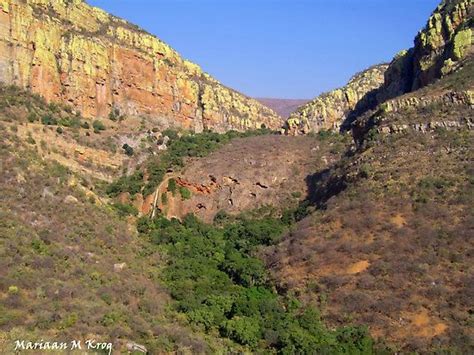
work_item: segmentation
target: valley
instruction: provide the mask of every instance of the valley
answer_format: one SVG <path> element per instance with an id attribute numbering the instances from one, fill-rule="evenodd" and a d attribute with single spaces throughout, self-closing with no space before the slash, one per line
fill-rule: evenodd
<path id="1" fill-rule="evenodd" d="M 472 40 L 474 6 L 470 0 L 443 0 L 415 38 L 413 47 L 395 55 L 390 63 L 378 64 L 354 75 L 347 85 L 307 101 L 255 100 L 222 85 L 156 37 L 81 0 L 0 0 L 0 325 L 0 353 L 12 354 L 15 341 L 91 339 L 98 343 L 113 344 L 112 353 L 150 353 L 217 354 L 238 353 L 289 354 L 470 353 L 474 351 L 473 308 L 474 195 L 473 184 L 474 72 Z"/>

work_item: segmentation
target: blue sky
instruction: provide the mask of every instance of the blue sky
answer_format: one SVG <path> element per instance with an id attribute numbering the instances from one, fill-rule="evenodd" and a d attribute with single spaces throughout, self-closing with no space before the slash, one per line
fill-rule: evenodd
<path id="1" fill-rule="evenodd" d="M 188 0 L 87 0 L 91 4 L 97 6 L 137 24 L 173 47 L 185 58 L 196 63 L 224 84 L 253 97 L 295 98 L 311 98 L 322 92 L 341 86 L 355 73 L 377 63 L 389 61 L 399 51 L 412 46 L 415 35 L 425 24 L 430 14 L 438 4 L 438 0 Z"/>

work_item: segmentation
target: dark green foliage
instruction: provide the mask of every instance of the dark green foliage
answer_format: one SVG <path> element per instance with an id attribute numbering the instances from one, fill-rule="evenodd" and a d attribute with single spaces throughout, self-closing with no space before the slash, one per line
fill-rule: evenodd
<path id="1" fill-rule="evenodd" d="M 110 120 L 115 122 L 116 121 L 120 118 L 120 110 L 117 108 L 113 108 L 110 112 L 108 117 Z"/>
<path id="2" fill-rule="evenodd" d="M 76 128 L 81 127 L 81 122 L 80 117 L 76 116 L 71 116 L 73 117 L 61 118 L 58 122 L 58 124 L 65 127 L 69 127 Z"/>
<path id="3" fill-rule="evenodd" d="M 130 176 L 121 176 L 118 180 L 107 186 L 106 192 L 110 197 L 114 197 L 118 196 L 122 192 L 128 192 L 132 195 L 140 192 L 142 186 L 143 180 L 143 172 L 137 171 Z"/>
<path id="4" fill-rule="evenodd" d="M 56 130 L 56 131 L 58 134 L 62 134 L 63 133 L 63 129 L 61 127 L 57 127 Z"/>
<path id="5" fill-rule="evenodd" d="M 170 191 L 174 196 L 175 194 L 177 189 L 176 180 L 174 179 L 170 179 L 168 182 L 168 189 L 167 187 L 168 191 Z"/>
<path id="6" fill-rule="evenodd" d="M 32 112 L 28 115 L 27 120 L 31 123 L 36 122 L 38 119 L 38 115 L 36 113 Z"/>
<path id="7" fill-rule="evenodd" d="M 354 328 L 329 330 L 323 325 L 316 310 L 310 307 L 304 308 L 293 299 L 280 296 L 276 293 L 267 277 L 263 263 L 252 255 L 259 246 L 275 243 L 288 226 L 282 220 L 273 218 L 250 219 L 243 217 L 230 217 L 221 212 L 216 219 L 220 225 L 208 225 L 201 222 L 191 215 L 186 216 L 182 222 L 175 220 L 170 221 L 160 217 L 152 221 L 146 218 L 140 218 L 137 227 L 139 232 L 153 243 L 166 247 L 168 258 L 168 265 L 163 273 L 163 277 L 175 302 L 176 310 L 185 314 L 190 322 L 209 332 L 218 333 L 254 350 L 266 350 L 289 354 L 298 353 L 372 353 L 372 342 L 365 329 Z"/>
<path id="8" fill-rule="evenodd" d="M 138 215 L 138 210 L 133 206 L 128 204 L 114 203 L 112 206 L 117 212 L 120 217 L 125 217 L 129 215 L 136 216 Z"/>
<path id="9" fill-rule="evenodd" d="M 45 125 L 57 125 L 58 123 L 57 119 L 52 116 L 52 114 L 48 113 L 41 117 L 41 123 Z"/>

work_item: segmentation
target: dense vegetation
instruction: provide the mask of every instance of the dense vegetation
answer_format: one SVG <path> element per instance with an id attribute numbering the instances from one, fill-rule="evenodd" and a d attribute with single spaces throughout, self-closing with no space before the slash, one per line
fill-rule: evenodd
<path id="1" fill-rule="evenodd" d="M 131 176 L 124 176 L 107 187 L 107 194 L 113 198 L 123 192 L 128 192 L 132 195 L 141 191 L 144 195 L 150 195 L 163 179 L 166 173 L 173 170 L 182 168 L 186 158 L 195 157 L 203 157 L 234 139 L 266 134 L 272 133 L 267 129 L 262 129 L 244 132 L 230 131 L 223 134 L 207 131 L 197 134 L 191 134 L 189 133 L 181 135 L 175 130 L 164 130 L 163 135 L 169 137 L 168 149 L 157 157 L 153 157 L 147 161 L 142 169 L 137 169 Z M 147 172 L 148 179 L 145 183 L 143 179 L 143 170 Z"/>
<path id="2" fill-rule="evenodd" d="M 274 244 L 288 227 L 284 220 L 268 216 L 256 218 L 242 217 L 232 218 L 221 213 L 216 218 L 214 225 L 206 225 L 190 214 L 181 222 L 160 217 L 152 221 L 143 217 L 139 222 L 138 228 L 142 235 L 166 253 L 167 257 L 167 264 L 162 276 L 175 302 L 175 310 L 185 314 L 190 324 L 194 325 L 210 334 L 226 337 L 253 350 L 274 350 L 284 354 L 307 353 L 371 353 L 373 344 L 364 328 L 346 327 L 333 330 L 327 329 L 321 321 L 317 309 L 310 306 L 304 307 L 291 295 L 278 296 L 268 278 L 262 261 L 252 256 L 259 246 Z"/>

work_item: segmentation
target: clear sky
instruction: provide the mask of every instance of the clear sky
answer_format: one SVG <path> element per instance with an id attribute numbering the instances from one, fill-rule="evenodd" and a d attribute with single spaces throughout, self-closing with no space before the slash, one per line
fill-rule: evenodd
<path id="1" fill-rule="evenodd" d="M 415 35 L 425 24 L 430 14 L 440 1 L 436 0 L 88 0 L 88 2 L 136 24 L 168 43 L 184 57 L 198 64 L 207 72 L 226 85 L 253 97 L 294 98 L 312 98 L 320 93 L 345 84 L 352 75 L 374 64 L 389 61 L 399 51 L 412 46 Z"/>

